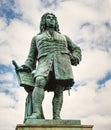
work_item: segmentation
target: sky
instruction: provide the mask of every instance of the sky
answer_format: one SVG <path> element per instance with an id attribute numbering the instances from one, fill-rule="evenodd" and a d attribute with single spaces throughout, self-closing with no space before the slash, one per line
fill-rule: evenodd
<path id="1" fill-rule="evenodd" d="M 27 94 L 24 89 L 24 88 L 19 86 L 14 68 L 11 62 L 12 60 L 16 60 L 19 65 L 24 64 L 28 54 L 31 40 L 39 31 L 40 18 L 44 13 L 49 12 L 54 13 L 57 17 L 59 24 L 60 28 L 60 32 L 68 36 L 81 48 L 82 52 L 82 59 L 81 63 L 77 66 L 72 66 L 75 82 L 75 83 L 70 92 L 70 97 L 67 91 L 64 92 L 64 101 L 62 109 L 61 114 L 62 119 L 77 119 L 81 120 L 81 123 L 85 125 L 94 125 L 93 130 L 111 130 L 111 99 L 110 101 L 111 93 L 111 14 L 110 16 L 111 8 L 111 1 L 109 0 L 44 0 L 0 0 L 0 100 L 0 130 L 14 130 L 17 124 L 22 124 L 24 117 L 25 101 Z M 45 92 L 45 97 L 43 105 L 44 112 L 46 119 L 52 119 L 52 101 L 53 93 Z"/>

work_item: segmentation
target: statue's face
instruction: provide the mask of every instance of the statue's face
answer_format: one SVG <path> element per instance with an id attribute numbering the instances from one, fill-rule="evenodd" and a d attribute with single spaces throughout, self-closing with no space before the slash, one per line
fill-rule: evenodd
<path id="1" fill-rule="evenodd" d="M 56 24 L 55 19 L 55 17 L 53 15 L 49 14 L 46 16 L 46 25 L 47 27 L 51 27 L 54 28 L 55 26 L 55 22 Z"/>

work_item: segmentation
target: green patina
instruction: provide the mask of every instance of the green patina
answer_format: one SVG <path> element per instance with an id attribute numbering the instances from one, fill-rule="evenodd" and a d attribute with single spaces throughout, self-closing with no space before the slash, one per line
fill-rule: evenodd
<path id="1" fill-rule="evenodd" d="M 53 119 L 60 119 L 60 112 L 62 107 L 63 99 L 63 91 L 69 89 L 73 86 L 74 82 L 73 76 L 72 69 L 71 65 L 78 65 L 81 60 L 81 49 L 74 43 L 72 41 L 68 36 L 64 35 L 59 32 L 59 27 L 57 19 L 55 15 L 51 13 L 47 13 L 42 16 L 40 26 L 40 33 L 39 33 L 32 38 L 29 54 L 27 60 L 26 60 L 24 65 L 20 67 L 17 71 L 17 73 L 19 77 L 20 85 L 23 86 L 28 93 L 28 94 L 26 102 L 25 123 L 27 119 L 44 119 L 44 117 L 42 109 L 42 102 L 44 98 L 44 92 L 45 90 L 54 92 L 54 97 L 52 101 L 53 109 Z M 35 69 L 35 73 L 30 78 L 31 72 Z"/>

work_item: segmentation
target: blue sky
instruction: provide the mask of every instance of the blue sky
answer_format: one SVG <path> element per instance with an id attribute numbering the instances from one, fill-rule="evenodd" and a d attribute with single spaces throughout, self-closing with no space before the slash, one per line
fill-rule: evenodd
<path id="1" fill-rule="evenodd" d="M 82 51 L 82 62 L 76 67 L 72 67 L 76 83 L 71 91 L 71 96 L 68 96 L 68 91 L 64 92 L 64 103 L 61 115 L 63 119 L 80 119 L 83 124 L 89 124 L 94 125 L 93 130 L 111 130 L 111 101 L 109 100 L 111 95 L 111 59 L 111 17 L 110 13 L 111 9 L 111 4 L 110 0 L 95 0 L 91 1 L 87 0 L 39 0 L 1 0 L 0 3 L 0 96 L 1 100 L 0 105 L 0 129 L 5 130 L 13 130 L 17 124 L 23 123 L 24 113 L 25 99 L 27 95 L 23 87 L 19 87 L 14 69 L 11 62 L 13 59 L 17 61 L 19 65 L 23 64 L 27 57 L 32 37 L 39 32 L 39 27 L 40 19 L 43 14 L 47 12 L 52 12 L 57 16 L 59 23 L 61 33 L 68 35 L 77 45 L 81 47 Z M 51 104 L 53 93 L 47 93 L 43 104 L 44 108 L 48 108 L 44 112 L 47 119 L 52 119 L 52 108 Z"/>

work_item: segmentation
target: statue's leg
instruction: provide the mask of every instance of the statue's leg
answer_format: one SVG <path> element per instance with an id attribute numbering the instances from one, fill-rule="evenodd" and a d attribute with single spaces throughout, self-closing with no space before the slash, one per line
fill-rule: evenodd
<path id="1" fill-rule="evenodd" d="M 62 87 L 59 85 L 58 84 L 54 92 L 54 96 L 52 101 L 53 109 L 53 119 L 61 119 L 60 116 L 60 114 L 63 102 L 63 95 L 64 87 Z"/>
<path id="2" fill-rule="evenodd" d="M 30 118 L 43 119 L 44 119 L 44 117 L 42 107 L 42 102 L 44 98 L 44 88 L 46 85 L 47 81 L 45 77 L 39 76 L 37 77 L 36 78 L 35 83 L 35 87 L 32 93 L 32 97 L 33 111 L 32 116 L 31 114 Z"/>

